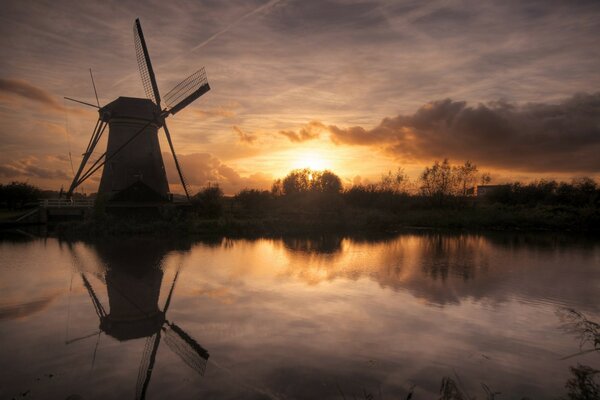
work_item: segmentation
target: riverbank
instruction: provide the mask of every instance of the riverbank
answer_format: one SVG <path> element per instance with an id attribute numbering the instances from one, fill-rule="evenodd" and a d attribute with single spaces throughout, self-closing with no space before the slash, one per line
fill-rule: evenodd
<path id="1" fill-rule="evenodd" d="M 50 230 L 59 237 L 91 237 L 111 235 L 216 235 L 239 236 L 270 236 L 321 233 L 335 233 L 342 234 L 351 233 L 384 234 L 414 228 L 520 231 L 564 231 L 582 233 L 592 232 L 600 234 L 600 212 L 596 209 L 545 206 L 529 207 L 509 207 L 497 205 L 456 209 L 418 209 L 395 213 L 373 210 L 342 208 L 334 211 L 304 212 L 283 212 L 272 211 L 259 216 L 227 212 L 217 218 L 208 218 L 192 213 L 165 216 L 153 219 L 105 215 L 88 220 L 59 223 Z"/>

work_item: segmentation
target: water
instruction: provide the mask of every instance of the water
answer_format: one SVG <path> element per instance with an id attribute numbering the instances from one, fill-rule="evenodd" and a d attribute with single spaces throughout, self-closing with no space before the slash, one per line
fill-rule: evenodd
<path id="1" fill-rule="evenodd" d="M 557 311 L 565 307 L 574 308 L 593 320 L 600 321 L 600 240 L 554 235 L 495 235 L 423 233 L 371 240 L 333 237 L 306 239 L 217 240 L 201 242 L 116 239 L 93 243 L 71 243 L 13 235 L 0 240 L 0 398 L 105 399 L 137 398 L 314 398 L 325 399 L 404 398 L 413 386 L 415 399 L 438 398 L 442 378 L 450 377 L 472 396 L 484 399 L 483 383 L 506 398 L 555 398 L 566 393 L 565 384 L 572 376 L 568 368 L 579 363 L 600 368 L 600 356 L 593 352 L 564 360 L 560 358 L 579 352 L 579 339 L 563 330 Z M 163 310 L 174 287 L 165 315 Z"/>

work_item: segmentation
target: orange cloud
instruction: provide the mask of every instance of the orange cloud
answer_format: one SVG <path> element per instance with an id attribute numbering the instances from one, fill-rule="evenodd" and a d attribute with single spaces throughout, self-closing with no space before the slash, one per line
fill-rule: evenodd
<path id="1" fill-rule="evenodd" d="M 250 134 L 246 132 L 245 132 L 240 128 L 237 126 L 232 126 L 233 130 L 237 133 L 241 142 L 244 142 L 249 144 L 253 144 L 257 138 L 256 135 Z"/>
<path id="2" fill-rule="evenodd" d="M 0 164 L 0 177 L 12 179 L 20 178 L 18 179 L 36 178 L 52 180 L 52 179 L 69 180 L 70 178 L 64 170 L 56 167 L 52 162 L 58 160 L 51 160 L 52 156 L 46 157 L 46 160 L 41 160 L 36 157 L 29 157 L 14 161 Z M 59 162 L 64 165 L 66 162 L 62 157 Z"/>
<path id="3" fill-rule="evenodd" d="M 327 129 L 325 125 L 318 121 L 311 121 L 300 129 L 299 131 L 285 130 L 279 131 L 279 135 L 280 134 L 288 138 L 292 142 L 299 143 L 310 140 L 317 139 L 319 136 L 321 131 Z"/>
<path id="4" fill-rule="evenodd" d="M 226 194 L 233 194 L 245 188 L 259 188 L 264 189 L 269 188 L 272 182 L 273 178 L 269 175 L 258 173 L 251 174 L 247 176 L 243 176 L 236 170 L 211 154 L 207 153 L 195 153 L 184 155 L 178 155 L 178 157 L 187 181 L 192 187 L 196 191 L 209 184 L 219 184 Z M 163 157 L 167 172 L 167 177 L 172 191 L 179 191 L 180 181 L 171 155 L 167 153 L 163 153 Z"/>

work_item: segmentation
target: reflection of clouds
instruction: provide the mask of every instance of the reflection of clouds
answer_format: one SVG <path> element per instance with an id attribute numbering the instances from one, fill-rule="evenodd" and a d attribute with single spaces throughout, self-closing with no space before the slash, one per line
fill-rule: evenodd
<path id="1" fill-rule="evenodd" d="M 86 272 L 105 272 L 105 264 L 122 265 L 138 260 L 164 269 L 161 305 L 176 269 L 183 263 L 168 315 L 211 352 L 211 361 L 201 385 L 169 351 L 162 353 L 152 383 L 153 393 L 160 397 L 204 398 L 294 397 L 340 399 L 337 383 L 349 399 L 363 391 L 376 392 L 380 385 L 385 398 L 404 398 L 412 382 L 417 384 L 414 398 L 435 398 L 442 376 L 452 375 L 455 369 L 471 393 L 480 393 L 479 381 L 511 395 L 545 399 L 562 392 L 568 373 L 568 361 L 563 365 L 558 359 L 577 350 L 577 342 L 556 328 L 555 303 L 567 303 L 595 317 L 594 295 L 598 284 L 598 243 L 579 238 L 570 240 L 559 236 L 488 234 L 407 234 L 375 241 L 345 238 L 326 240 L 295 239 L 219 240 L 195 243 L 183 256 L 188 244 L 137 243 L 149 252 L 136 258 L 136 245 L 74 244 Z M 56 301 L 32 317 L 10 322 L 19 329 L 0 329 L 2 343 L 11 343 L 10 349 L 0 347 L 0 358 L 39 350 L 34 368 L 56 371 L 69 386 L 83 393 L 96 388 L 102 397 L 115 397 L 115 390 L 133 390 L 131 383 L 143 349 L 143 341 L 116 342 L 109 338 L 101 339 L 91 385 L 87 383 L 93 340 L 63 346 L 67 302 Z M 47 242 L 3 244 L 1 264 L 15 267 L 0 269 L 0 299 L 41 299 L 52 288 L 67 288 L 71 256 L 67 247 L 50 238 Z M 87 293 L 80 289 L 71 295 L 71 337 L 96 329 L 98 323 Z M 17 357 L 0 379 L 11 379 L 32 368 L 30 358 Z M 52 393 L 52 398 L 66 398 L 62 393 Z M 111 382 L 108 390 L 97 382 Z M 430 272 L 438 267 L 435 280 Z"/>
<path id="2" fill-rule="evenodd" d="M 28 299 L 28 301 L 12 305 L 0 305 L 0 321 L 13 319 L 24 318 L 44 310 L 63 293 L 56 293 L 37 299 Z"/>
<path id="3" fill-rule="evenodd" d="M 235 301 L 235 297 L 231 293 L 229 288 L 223 287 L 216 288 L 206 288 L 197 290 L 196 293 L 199 296 L 204 296 L 221 302 L 225 304 L 233 304 Z"/>

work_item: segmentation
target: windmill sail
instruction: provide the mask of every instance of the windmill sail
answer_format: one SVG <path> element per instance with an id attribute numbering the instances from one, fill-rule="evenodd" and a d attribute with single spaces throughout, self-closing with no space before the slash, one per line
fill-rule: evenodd
<path id="1" fill-rule="evenodd" d="M 165 341 L 170 349 L 182 359 L 186 364 L 200 375 L 204 375 L 209 354 L 207 350 L 205 349 L 179 327 L 173 323 L 168 323 L 163 328 Z"/>
<path id="2" fill-rule="evenodd" d="M 141 26 L 139 19 L 136 19 L 134 26 L 134 38 L 137 60 L 146 96 L 160 107 L 160 96 L 159 92 L 147 47 L 144 38 Z"/>
<path id="3" fill-rule="evenodd" d="M 154 335 L 147 338 L 142 358 L 138 372 L 138 375 L 136 387 L 136 399 L 144 399 L 151 379 L 152 374 L 161 337 L 159 331 Z"/>
<path id="4" fill-rule="evenodd" d="M 201 68 L 178 84 L 170 91 L 165 96 L 165 103 L 170 114 L 175 114 L 204 94 L 210 90 L 210 87 L 206 75 L 205 69 Z"/>

